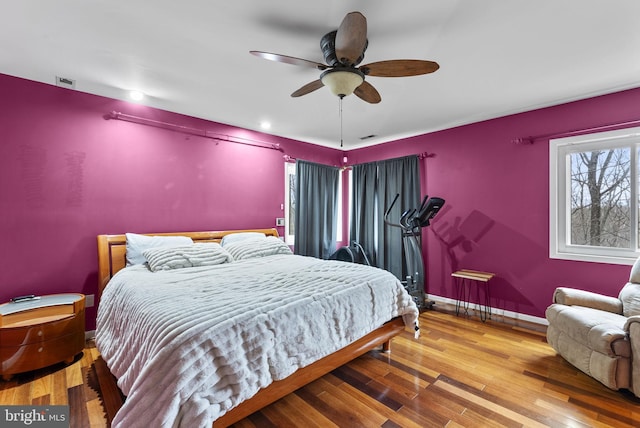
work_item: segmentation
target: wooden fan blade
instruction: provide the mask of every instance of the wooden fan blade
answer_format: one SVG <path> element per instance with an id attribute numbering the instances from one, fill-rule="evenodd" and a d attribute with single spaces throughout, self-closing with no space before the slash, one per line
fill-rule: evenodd
<path id="1" fill-rule="evenodd" d="M 291 97 L 299 97 L 305 95 L 318 89 L 324 86 L 324 85 L 321 80 L 317 79 L 319 80 L 313 81 L 303 86 L 291 94 Z"/>
<path id="2" fill-rule="evenodd" d="M 359 12 L 351 12 L 346 15 L 337 31 L 335 42 L 335 50 L 337 59 L 344 65 L 354 65 L 365 49 L 367 44 L 367 22 L 365 17 Z"/>
<path id="3" fill-rule="evenodd" d="M 301 66 L 312 67 L 320 70 L 324 70 L 330 68 L 326 65 L 321 63 L 294 57 L 283 55 L 259 51 L 250 51 L 250 53 L 261 58 L 273 61 L 278 62 Z"/>
<path id="4" fill-rule="evenodd" d="M 380 77 L 403 77 L 420 75 L 434 72 L 439 69 L 439 65 L 435 62 L 422 60 L 404 60 L 391 60 L 376 62 L 364 65 L 359 68 L 365 75 Z"/>
<path id="5" fill-rule="evenodd" d="M 369 103 L 376 104 L 381 101 L 381 97 L 377 90 L 373 86 L 364 80 L 363 83 L 354 90 L 354 94 L 363 100 Z"/>

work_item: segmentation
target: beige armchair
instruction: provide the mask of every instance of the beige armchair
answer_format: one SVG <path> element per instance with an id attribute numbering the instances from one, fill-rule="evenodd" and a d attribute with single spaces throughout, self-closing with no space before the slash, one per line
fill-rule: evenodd
<path id="1" fill-rule="evenodd" d="M 546 318 L 549 323 L 547 331 L 547 341 L 557 352 L 571 364 L 611 389 L 628 389 L 640 398 L 640 258 L 632 267 L 629 281 L 622 289 L 617 298 L 577 289 L 562 287 L 556 289 L 553 298 L 553 303 L 546 309 Z"/>

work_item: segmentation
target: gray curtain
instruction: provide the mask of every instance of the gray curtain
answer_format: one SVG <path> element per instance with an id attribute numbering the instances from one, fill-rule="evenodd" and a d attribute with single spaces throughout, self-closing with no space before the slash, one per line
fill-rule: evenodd
<path id="1" fill-rule="evenodd" d="M 401 230 L 384 224 L 384 214 L 398 193 L 400 196 L 389 216 L 390 220 L 396 223 L 404 211 L 411 208 L 419 208 L 420 200 L 420 183 L 418 157 L 414 156 L 400 158 L 357 165 L 353 167 L 352 177 L 353 181 L 352 200 L 353 204 L 350 233 L 350 240 L 359 242 L 367 253 L 372 264 L 391 272 L 401 280 L 406 276 Z"/>
<path id="2" fill-rule="evenodd" d="M 296 227 L 294 253 L 326 259 L 336 250 L 336 242 L 338 215 L 338 187 L 340 170 L 339 168 L 298 160 L 296 164 L 296 202 L 295 223 Z"/>

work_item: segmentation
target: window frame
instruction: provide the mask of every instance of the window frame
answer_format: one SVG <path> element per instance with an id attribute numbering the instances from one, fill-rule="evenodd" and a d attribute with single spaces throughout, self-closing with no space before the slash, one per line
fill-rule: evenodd
<path id="1" fill-rule="evenodd" d="M 638 152 L 640 148 L 640 127 L 634 127 L 609 131 L 550 139 L 549 144 L 549 172 L 550 176 L 549 185 L 550 194 L 549 221 L 550 225 L 549 244 L 549 258 L 556 259 L 593 262 L 627 265 L 632 265 L 640 255 L 638 247 L 638 177 Z M 630 147 L 630 178 L 631 192 L 630 205 L 635 208 L 630 211 L 631 236 L 630 248 L 623 248 L 599 247 L 583 245 L 574 245 L 570 243 L 568 215 L 571 211 L 571 185 L 569 155 L 573 153 L 601 149 L 612 149 Z"/>
<path id="2" fill-rule="evenodd" d="M 296 175 L 296 164 L 293 162 L 285 162 L 284 168 L 285 176 L 285 187 L 284 216 L 285 220 L 284 231 L 284 240 L 286 244 L 291 245 L 295 245 L 295 235 L 290 233 L 290 190 L 290 175 Z"/>

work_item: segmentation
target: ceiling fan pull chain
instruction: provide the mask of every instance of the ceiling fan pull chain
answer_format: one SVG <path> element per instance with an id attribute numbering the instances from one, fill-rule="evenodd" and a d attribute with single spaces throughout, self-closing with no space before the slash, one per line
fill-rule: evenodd
<path id="1" fill-rule="evenodd" d="M 343 145 L 343 111 L 342 107 L 343 97 L 339 97 L 339 107 L 340 127 L 340 146 L 342 149 Z"/>

